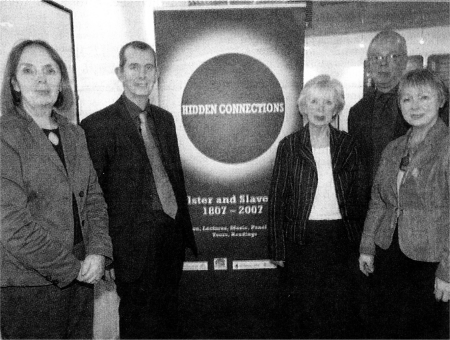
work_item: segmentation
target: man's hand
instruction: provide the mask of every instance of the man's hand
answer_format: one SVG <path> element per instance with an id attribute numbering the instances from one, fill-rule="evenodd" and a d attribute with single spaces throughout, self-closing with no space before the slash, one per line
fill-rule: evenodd
<path id="1" fill-rule="evenodd" d="M 105 261 L 105 257 L 102 255 L 95 255 L 91 254 L 93 255 L 88 255 L 82 263 L 81 267 L 80 272 L 77 278 L 79 281 L 84 282 L 91 284 L 97 283 L 102 277 L 104 273 Z"/>
<path id="2" fill-rule="evenodd" d="M 374 256 L 372 255 L 364 254 L 360 254 L 359 261 L 359 268 L 364 275 L 369 276 L 369 274 L 373 273 L 374 271 Z"/>
<path id="3" fill-rule="evenodd" d="M 450 299 L 450 283 L 444 281 L 438 278 L 435 278 L 434 292 L 436 300 L 439 301 L 448 302 Z"/>

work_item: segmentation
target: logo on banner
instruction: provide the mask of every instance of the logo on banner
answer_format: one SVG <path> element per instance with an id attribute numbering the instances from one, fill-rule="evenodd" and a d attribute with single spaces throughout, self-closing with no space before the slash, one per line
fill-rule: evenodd
<path id="1" fill-rule="evenodd" d="M 217 56 L 208 60 L 196 69 L 188 81 L 183 93 L 181 110 L 182 120 L 187 136 L 196 148 L 207 157 L 220 162 L 232 164 L 248 162 L 260 156 L 270 148 L 277 138 L 282 127 L 285 115 L 285 101 L 280 84 L 275 76 L 268 67 L 256 59 L 247 55 L 235 53 L 230 53 Z"/>

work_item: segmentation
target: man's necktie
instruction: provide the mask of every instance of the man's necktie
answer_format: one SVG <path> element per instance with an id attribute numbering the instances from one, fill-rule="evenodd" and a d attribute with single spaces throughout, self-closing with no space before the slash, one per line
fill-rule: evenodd
<path id="1" fill-rule="evenodd" d="M 145 111 L 139 114 L 141 132 L 151 166 L 156 187 L 164 212 L 171 217 L 175 218 L 178 209 L 173 189 L 163 164 L 154 138 L 149 129 L 147 115 Z"/>

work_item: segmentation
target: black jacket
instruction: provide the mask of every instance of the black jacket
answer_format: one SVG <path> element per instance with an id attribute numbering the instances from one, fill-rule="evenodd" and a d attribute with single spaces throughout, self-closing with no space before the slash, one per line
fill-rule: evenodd
<path id="1" fill-rule="evenodd" d="M 318 182 L 317 168 L 312 151 L 308 124 L 297 132 L 285 137 L 279 144 L 272 177 L 269 199 L 269 220 L 268 224 L 269 238 L 269 255 L 272 260 L 285 260 L 285 244 L 287 240 L 300 244 L 306 243 L 305 234 L 306 226 L 312 207 Z M 349 240 L 358 245 L 364 221 L 364 217 L 361 213 L 359 197 L 362 191 L 361 184 L 361 169 L 359 155 L 354 139 L 344 131 L 340 131 L 330 126 L 330 148 L 335 188 L 339 207 Z"/>
<path id="2" fill-rule="evenodd" d="M 117 102 L 89 116 L 80 123 L 85 131 L 91 157 L 107 202 L 110 221 L 109 229 L 113 244 L 115 273 L 119 280 L 128 282 L 133 281 L 139 277 L 143 268 L 148 249 L 150 233 L 148 220 L 149 212 L 142 209 L 144 197 L 144 186 L 150 186 L 149 176 L 151 169 L 144 143 L 126 108 L 123 96 Z M 150 105 L 155 123 L 156 141 L 159 147 L 161 157 L 175 194 L 178 206 L 177 225 L 183 230 L 183 241 L 186 247 L 191 248 L 195 254 L 197 253 L 187 201 L 184 177 L 179 152 L 174 120 L 170 113 L 154 105 Z"/>

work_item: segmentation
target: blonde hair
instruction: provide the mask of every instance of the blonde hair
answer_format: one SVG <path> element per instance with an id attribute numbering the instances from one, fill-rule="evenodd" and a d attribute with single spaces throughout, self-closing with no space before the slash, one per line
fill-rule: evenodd
<path id="1" fill-rule="evenodd" d="M 399 101 L 403 91 L 407 87 L 416 87 L 429 86 L 437 92 L 439 101 L 442 105 L 448 98 L 448 90 L 445 84 L 441 78 L 435 73 L 427 69 L 416 69 L 408 72 L 402 77 L 399 84 L 398 95 Z"/>
<path id="2" fill-rule="evenodd" d="M 304 86 L 300 93 L 297 103 L 301 114 L 305 114 L 306 104 L 307 99 L 312 89 L 330 89 L 334 91 L 336 100 L 335 106 L 336 110 L 334 116 L 338 115 L 343 109 L 345 105 L 345 101 L 344 90 L 343 86 L 339 80 L 332 78 L 328 74 L 324 74 L 315 77 L 307 82 Z"/>

